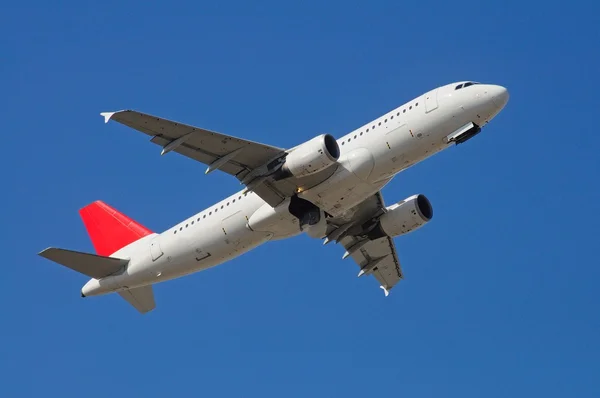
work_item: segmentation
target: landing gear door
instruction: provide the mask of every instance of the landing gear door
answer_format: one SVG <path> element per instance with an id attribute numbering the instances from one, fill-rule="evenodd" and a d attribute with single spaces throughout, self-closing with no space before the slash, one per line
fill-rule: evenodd
<path id="1" fill-rule="evenodd" d="M 437 97 L 438 93 L 438 89 L 435 89 L 425 94 L 425 107 L 426 113 L 428 113 L 438 108 L 438 101 Z"/>
<path id="2" fill-rule="evenodd" d="M 161 236 L 156 236 L 152 241 L 150 245 L 150 249 L 153 262 L 154 261 L 155 261 L 163 255 L 163 252 L 160 246 L 159 240 Z"/>

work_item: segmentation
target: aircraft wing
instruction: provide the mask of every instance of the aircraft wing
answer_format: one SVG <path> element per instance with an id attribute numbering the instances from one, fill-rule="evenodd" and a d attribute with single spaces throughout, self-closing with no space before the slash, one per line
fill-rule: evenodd
<path id="1" fill-rule="evenodd" d="M 151 142 L 163 147 L 163 154 L 172 151 L 176 152 L 195 160 L 223 171 L 232 175 L 237 176 L 248 170 L 252 170 L 261 166 L 284 151 L 283 149 L 230 136 L 204 129 L 176 122 L 131 110 L 101 113 L 106 122 L 113 120 L 151 136 Z M 215 165 L 216 160 L 225 160 L 220 164 Z M 229 155 L 230 159 L 223 159 Z M 213 171 L 209 168 L 207 172 Z"/>
<path id="2" fill-rule="evenodd" d="M 389 292 L 403 277 L 403 273 L 394 242 L 391 237 L 384 237 L 370 241 L 366 236 L 367 228 L 375 222 L 384 211 L 385 206 L 381 192 L 378 192 L 354 208 L 352 212 L 352 216 L 346 219 L 330 219 L 327 231 L 327 237 L 325 243 L 332 241 L 339 243 L 346 249 L 343 258 L 352 258 L 359 267 L 359 276 L 371 274 L 377 279 L 386 296 Z"/>
<path id="3" fill-rule="evenodd" d="M 274 181 L 264 177 L 268 173 L 270 165 L 285 155 L 284 149 L 239 138 L 169 120 L 132 110 L 121 110 L 123 111 L 101 113 L 106 122 L 113 120 L 146 134 L 152 137 L 150 141 L 162 147 L 161 155 L 173 151 L 207 165 L 206 174 L 215 170 L 221 170 L 235 177 L 273 207 L 294 194 L 299 186 L 307 187 L 314 186 L 330 176 L 333 171 L 322 173 L 302 178 L 292 178 L 281 181 Z"/>

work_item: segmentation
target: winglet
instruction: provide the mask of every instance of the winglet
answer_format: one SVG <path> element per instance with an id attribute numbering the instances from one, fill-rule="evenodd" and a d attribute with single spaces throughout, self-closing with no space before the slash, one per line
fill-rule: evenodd
<path id="1" fill-rule="evenodd" d="M 380 287 L 384 292 L 386 298 L 389 294 L 389 292 L 384 286 L 380 286 Z"/>
<path id="2" fill-rule="evenodd" d="M 103 112 L 99 114 L 104 117 L 105 124 L 106 123 L 110 122 L 109 121 L 115 113 L 116 113 L 120 112 L 118 111 L 114 112 Z"/>

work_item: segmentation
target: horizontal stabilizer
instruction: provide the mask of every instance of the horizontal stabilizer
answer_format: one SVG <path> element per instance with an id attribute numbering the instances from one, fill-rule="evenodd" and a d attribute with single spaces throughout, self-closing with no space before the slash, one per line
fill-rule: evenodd
<path id="1" fill-rule="evenodd" d="M 121 270 L 128 264 L 129 260 L 101 256 L 93 254 L 51 247 L 46 249 L 39 253 L 39 255 L 57 263 L 93 278 L 99 279 L 115 273 Z"/>
<path id="2" fill-rule="evenodd" d="M 119 292 L 119 295 L 127 301 L 141 313 L 145 313 L 150 311 L 155 308 L 154 294 L 153 293 L 152 285 L 148 285 Z"/>

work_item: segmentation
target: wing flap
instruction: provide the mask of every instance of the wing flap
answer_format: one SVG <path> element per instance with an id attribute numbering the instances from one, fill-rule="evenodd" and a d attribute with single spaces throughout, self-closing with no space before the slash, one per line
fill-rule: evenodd
<path id="1" fill-rule="evenodd" d="M 101 256 L 93 254 L 51 247 L 46 249 L 39 253 L 39 255 L 52 261 L 90 277 L 98 279 L 111 275 L 123 269 L 128 264 L 129 260 L 110 257 Z"/>
<path id="2" fill-rule="evenodd" d="M 397 284 L 401 280 L 404 278 L 401 266 L 395 247 L 395 245 L 392 239 L 388 237 L 389 238 L 381 238 L 383 244 L 387 246 L 391 255 L 381 262 L 378 265 L 373 272 L 374 277 L 379 281 L 382 286 L 389 290 Z"/>

